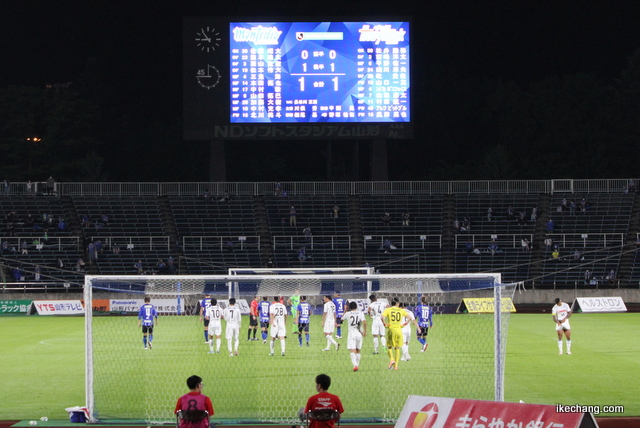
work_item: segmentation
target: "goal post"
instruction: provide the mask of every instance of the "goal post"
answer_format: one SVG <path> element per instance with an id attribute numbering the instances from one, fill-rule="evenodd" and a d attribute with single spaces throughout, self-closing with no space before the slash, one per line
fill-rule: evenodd
<path id="1" fill-rule="evenodd" d="M 333 379 L 331 391 L 339 395 L 345 405 L 344 421 L 389 422 L 398 418 L 407 395 L 426 395 L 491 400 L 504 400 L 504 369 L 509 311 L 497 310 L 492 314 L 455 313 L 462 298 L 480 298 L 492 300 L 495 308 L 501 308 L 501 300 L 513 296 L 514 285 L 500 284 L 500 274 L 373 274 L 370 268 L 329 269 L 231 269 L 227 275 L 86 276 L 84 291 L 85 307 L 86 403 L 93 421 L 143 420 L 149 424 L 174 423 L 172 412 L 178 397 L 186 392 L 185 378 L 194 374 L 200 375 L 208 386 L 203 392 L 213 398 L 216 419 L 239 422 L 295 423 L 297 411 L 315 391 L 313 380 L 318 373 L 328 373 Z M 399 300 L 412 311 L 420 301 L 433 309 L 433 327 L 429 329 L 426 353 L 417 341 L 414 328 L 407 350 L 413 357 L 399 364 L 398 370 L 387 370 L 388 358 L 381 342 L 379 354 L 373 354 L 375 343 L 371 335 L 371 319 L 367 315 L 368 331 L 363 341 L 360 371 L 354 374 L 350 361 L 345 327 L 338 351 L 322 352 L 327 343 L 321 324 L 324 295 L 333 296 L 337 293 L 347 301 L 356 301 L 360 309 L 366 310 L 372 294 L 382 301 Z M 308 346 L 290 317 L 287 321 L 286 353 L 280 357 L 280 342 L 275 340 L 276 357 L 269 356 L 269 343 L 264 344 L 259 325 L 255 334 L 249 327 L 248 306 L 253 299 L 284 297 L 285 302 L 296 293 L 306 297 L 312 308 Z M 213 296 L 223 308 L 231 297 L 236 298 L 243 313 L 238 356 L 228 354 L 224 327 L 221 336 L 221 353 L 209 353 L 210 347 L 204 341 L 198 306 L 205 294 Z M 159 312 L 159 322 L 154 331 L 153 349 L 144 350 L 136 313 L 144 297 L 149 297 Z"/>

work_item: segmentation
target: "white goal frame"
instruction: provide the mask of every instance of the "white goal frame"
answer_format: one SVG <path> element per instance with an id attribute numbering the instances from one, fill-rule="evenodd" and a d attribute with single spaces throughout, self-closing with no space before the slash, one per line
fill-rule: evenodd
<path id="1" fill-rule="evenodd" d="M 502 290 L 503 286 L 511 284 L 501 284 L 501 273 L 473 274 L 371 274 L 373 268 L 342 268 L 306 269 L 232 268 L 227 275 L 86 275 L 84 285 L 85 317 L 85 389 L 86 403 L 90 416 L 90 422 L 98 422 L 94 417 L 95 404 L 94 387 L 94 367 L 92 318 L 93 282 L 97 280 L 115 284 L 139 284 L 144 281 L 150 283 L 163 280 L 177 282 L 183 279 L 202 281 L 202 289 L 184 290 L 185 294 L 204 294 L 204 281 L 226 282 L 229 289 L 229 296 L 234 297 L 237 292 L 236 284 L 243 281 L 251 282 L 257 279 L 276 279 L 280 277 L 284 280 L 291 280 L 294 276 L 296 280 L 331 281 L 367 281 L 367 292 L 371 294 L 371 284 L 375 281 L 393 280 L 420 283 L 421 288 L 424 281 L 425 287 L 420 289 L 422 293 L 443 293 L 443 289 L 437 289 L 437 282 L 442 280 L 493 279 L 494 308 L 501 308 Z M 504 401 L 504 380 L 506 343 L 503 339 L 502 310 L 494 310 L 494 401 Z M 352 271 L 356 269 L 362 269 L 370 273 L 356 274 L 309 274 L 314 271 L 323 272 L 339 270 Z M 157 290 L 153 290 L 150 294 L 161 295 Z M 257 274 L 244 274 L 250 271 Z M 141 291 L 132 291 L 140 295 Z M 125 292 L 128 290 L 111 290 Z M 180 294 L 174 292 L 170 295 Z"/>

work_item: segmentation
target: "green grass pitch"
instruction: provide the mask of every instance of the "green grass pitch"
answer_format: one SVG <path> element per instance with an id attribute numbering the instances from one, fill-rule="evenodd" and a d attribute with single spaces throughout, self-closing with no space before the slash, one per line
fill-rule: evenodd
<path id="1" fill-rule="evenodd" d="M 384 353 L 372 356 L 372 337 L 366 337 L 360 371 L 353 374 L 347 350 L 320 352 L 325 343 L 317 320 L 312 321 L 312 346 L 299 348 L 296 339 L 288 338 L 286 357 L 279 357 L 280 349 L 276 341 L 276 357 L 268 357 L 268 346 L 260 342 L 246 342 L 246 327 L 241 330 L 240 356 L 229 358 L 223 333 L 221 354 L 207 354 L 197 317 L 162 317 L 155 335 L 154 350 L 144 351 L 135 317 L 95 317 L 96 328 L 113 335 L 113 343 L 101 342 L 96 364 L 100 384 L 97 399 L 106 413 L 120 413 L 134 419 L 145 419 L 148 408 L 155 408 L 169 419 L 177 396 L 187 390 L 183 380 L 196 372 L 205 379 L 205 392 L 213 398 L 217 418 L 237 419 L 256 414 L 266 418 L 273 417 L 273 411 L 294 415 L 314 391 L 313 377 L 321 371 L 333 377 L 331 391 L 341 396 L 346 408 L 345 419 L 357 419 L 376 412 L 392 415 L 402 407 L 406 394 L 425 394 L 491 399 L 492 387 L 480 387 L 492 373 L 492 352 L 465 323 L 489 326 L 488 316 L 468 315 L 439 315 L 434 317 L 435 327 L 429 334 L 429 351 L 420 354 L 420 344 L 412 338 L 410 362 L 401 362 L 397 373 L 386 369 L 388 359 Z M 545 404 L 624 405 L 624 416 L 640 416 L 640 387 L 636 377 L 640 370 L 640 342 L 637 337 L 640 314 L 576 314 L 572 317 L 573 355 L 558 355 L 554 327 L 550 315 L 513 314 L 510 321 L 506 366 L 505 400 Z M 84 404 L 84 322 L 83 318 L 8 316 L 1 317 L 0 376 L 0 419 L 35 419 L 44 416 L 54 419 L 66 419 L 65 407 Z M 385 385 L 400 383 L 402 394 L 389 398 Z M 189 336 L 189 345 L 178 345 L 175 332 Z M 157 395 L 156 388 L 166 391 Z M 160 384 L 162 388 L 146 386 Z"/>

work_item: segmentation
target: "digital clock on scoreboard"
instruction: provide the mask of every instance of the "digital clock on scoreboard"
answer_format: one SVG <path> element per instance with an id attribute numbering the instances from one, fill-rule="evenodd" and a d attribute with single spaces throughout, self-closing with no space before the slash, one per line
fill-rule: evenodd
<path id="1" fill-rule="evenodd" d="M 229 22 L 229 105 L 231 123 L 285 123 L 392 122 L 404 123 L 410 121 L 410 79 L 409 22 Z"/>

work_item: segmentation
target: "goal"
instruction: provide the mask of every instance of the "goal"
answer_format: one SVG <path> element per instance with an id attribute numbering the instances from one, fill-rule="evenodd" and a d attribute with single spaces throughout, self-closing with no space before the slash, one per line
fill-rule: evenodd
<path id="1" fill-rule="evenodd" d="M 173 410 L 178 397 L 187 392 L 186 379 L 193 374 L 201 376 L 205 385 L 203 392 L 212 398 L 215 410 L 214 420 L 232 423 L 268 422 L 295 424 L 297 412 L 315 392 L 315 375 L 325 373 L 332 377 L 331 392 L 340 396 L 345 407 L 344 421 L 362 422 L 392 422 L 396 420 L 408 394 L 491 400 L 504 400 L 504 368 L 509 311 L 479 314 L 456 313 L 464 298 L 484 298 L 500 309 L 502 300 L 513 296 L 514 285 L 501 285 L 499 274 L 433 274 L 375 275 L 368 271 L 334 272 L 330 269 L 310 272 L 238 269 L 222 276 L 86 276 L 84 289 L 86 349 L 86 403 L 93 421 L 144 421 L 149 424 L 174 423 Z M 321 324 L 324 295 L 332 297 L 337 293 L 366 311 L 372 294 L 380 301 L 400 300 L 411 311 L 421 301 L 433 310 L 433 325 L 428 331 L 426 352 L 416 339 L 414 327 L 407 347 L 412 359 L 399 363 L 398 370 L 387 370 L 389 359 L 382 345 L 378 354 L 374 354 L 374 340 L 371 336 L 371 319 L 367 315 L 368 331 L 363 341 L 359 370 L 354 372 L 346 345 L 348 332 L 344 329 L 339 349 L 323 352 L 327 344 Z M 304 335 L 301 340 L 290 316 L 287 323 L 286 351 L 282 357 L 279 340 L 275 342 L 276 356 L 270 356 L 269 343 L 264 344 L 259 325 L 255 336 L 249 328 L 249 304 L 254 299 L 282 297 L 289 308 L 288 299 L 297 293 L 306 297 L 312 308 L 308 347 Z M 223 308 L 233 296 L 243 313 L 238 355 L 229 356 L 223 328 L 220 353 L 210 353 L 199 314 L 200 302 L 206 294 L 212 295 Z M 141 330 L 137 326 L 137 311 L 147 295 L 159 311 L 159 321 L 155 328 L 152 349 L 144 350 Z"/>

